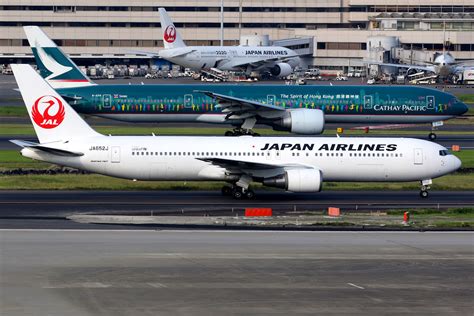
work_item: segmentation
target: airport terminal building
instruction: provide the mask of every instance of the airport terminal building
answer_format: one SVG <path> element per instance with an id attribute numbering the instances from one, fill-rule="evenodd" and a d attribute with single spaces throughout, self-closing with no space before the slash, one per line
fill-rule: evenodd
<path id="1" fill-rule="evenodd" d="M 270 1 L 224 0 L 224 45 L 238 45 L 241 38 L 250 35 L 261 35 L 268 34 L 275 43 L 294 49 L 305 58 L 307 65 L 325 69 L 345 70 L 363 65 L 362 59 L 366 58 L 371 48 L 368 39 L 386 36 L 397 39 L 401 48 L 437 52 L 443 50 L 443 38 L 455 59 L 474 59 L 474 3 L 470 0 L 398 0 L 392 4 L 384 0 L 274 0 Z M 78 63 L 134 63 L 151 62 L 141 51 L 156 52 L 163 47 L 158 8 L 165 7 L 188 45 L 220 45 L 220 19 L 221 1 L 198 1 L 104 0 L 99 2 L 90 0 L 58 0 L 54 1 L 22 0 L 0 0 L 0 65 L 33 58 L 22 27 L 26 25 L 38 25 Z"/>

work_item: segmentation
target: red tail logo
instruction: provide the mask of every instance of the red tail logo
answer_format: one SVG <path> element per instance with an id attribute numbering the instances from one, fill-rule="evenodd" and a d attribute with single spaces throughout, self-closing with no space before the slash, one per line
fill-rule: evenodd
<path id="1" fill-rule="evenodd" d="M 174 26 L 172 25 L 168 25 L 170 26 L 167 26 L 164 32 L 164 40 L 169 43 L 173 43 L 176 39 L 176 30 Z"/>
<path id="2" fill-rule="evenodd" d="M 61 101 L 57 98 L 49 95 L 45 95 L 37 99 L 34 104 L 32 110 L 32 117 L 34 122 L 39 126 L 46 129 L 50 129 L 59 126 L 64 119 L 65 115 L 65 110 L 63 105 Z"/>

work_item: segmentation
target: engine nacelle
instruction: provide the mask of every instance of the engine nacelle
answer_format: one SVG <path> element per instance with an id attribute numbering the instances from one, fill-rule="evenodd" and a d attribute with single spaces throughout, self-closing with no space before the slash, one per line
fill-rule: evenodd
<path id="1" fill-rule="evenodd" d="M 283 131 L 289 131 L 293 133 L 310 135 L 321 134 L 324 130 L 325 120 L 323 111 L 318 109 L 292 109 L 288 110 L 283 118 L 273 123 L 273 129 Z"/>
<path id="2" fill-rule="evenodd" d="M 290 64 L 286 63 L 279 63 L 272 67 L 270 71 L 273 76 L 284 77 L 285 77 L 291 74 L 292 72 L 292 68 Z"/>
<path id="3" fill-rule="evenodd" d="M 288 170 L 282 175 L 264 180 L 263 184 L 267 186 L 281 188 L 287 191 L 296 192 L 310 192 L 312 193 L 321 191 L 322 185 L 323 180 L 321 171 L 317 169 L 292 169 Z"/>

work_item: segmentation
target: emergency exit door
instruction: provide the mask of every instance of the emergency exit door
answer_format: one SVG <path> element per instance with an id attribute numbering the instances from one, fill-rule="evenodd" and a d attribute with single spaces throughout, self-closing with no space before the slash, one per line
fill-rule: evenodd
<path id="1" fill-rule="evenodd" d="M 420 148 L 415 148 L 414 151 L 414 164 L 419 165 L 423 164 L 423 150 Z"/>
<path id="2" fill-rule="evenodd" d="M 111 152 L 111 162 L 114 163 L 120 163 L 120 147 L 118 146 L 113 146 Z"/>
<path id="3" fill-rule="evenodd" d="M 276 96 L 274 95 L 267 95 L 267 104 L 271 105 L 275 105 L 276 100 Z"/>

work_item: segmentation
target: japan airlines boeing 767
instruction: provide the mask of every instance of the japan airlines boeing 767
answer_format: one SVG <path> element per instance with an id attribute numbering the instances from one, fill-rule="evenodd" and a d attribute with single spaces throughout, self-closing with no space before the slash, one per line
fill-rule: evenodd
<path id="1" fill-rule="evenodd" d="M 11 141 L 24 148 L 20 151 L 23 156 L 38 160 L 120 178 L 143 180 L 218 180 L 230 183 L 223 188 L 223 193 L 232 195 L 236 198 L 253 197 L 254 193 L 249 186 L 252 181 L 294 192 L 320 192 L 323 181 L 368 181 L 372 182 L 421 181 L 422 186 L 421 197 L 427 197 L 431 179 L 445 175 L 458 169 L 461 165 L 460 160 L 438 144 L 416 139 L 391 138 L 265 137 L 224 137 L 104 136 L 93 130 L 52 87 L 47 84 L 29 65 L 11 65 L 39 142 L 35 143 L 15 140 Z"/>

